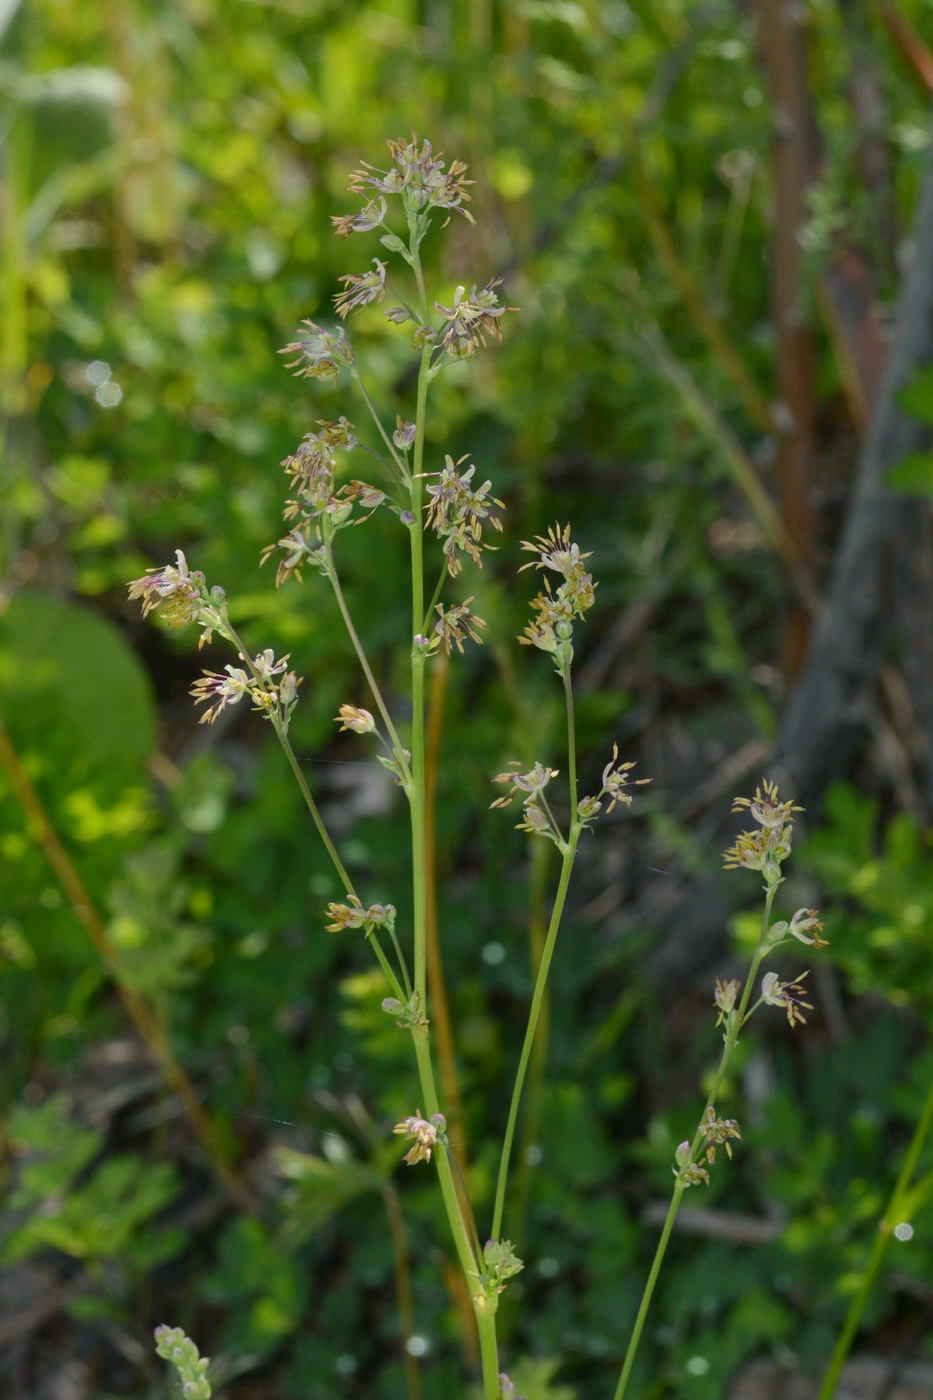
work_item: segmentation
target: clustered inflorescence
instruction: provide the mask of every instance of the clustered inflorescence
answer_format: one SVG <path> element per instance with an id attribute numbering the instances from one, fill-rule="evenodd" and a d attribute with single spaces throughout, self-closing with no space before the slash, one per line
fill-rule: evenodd
<path id="1" fill-rule="evenodd" d="M 254 708 L 285 734 L 298 696 L 299 678 L 287 669 L 289 656 L 277 661 L 269 648 L 250 658 L 243 648 L 230 622 L 224 590 L 218 587 L 208 589 L 203 572 L 189 570 L 184 554 L 179 549 L 176 553 L 176 564 L 154 569 L 129 584 L 129 598 L 142 600 L 143 616 L 157 609 L 172 628 L 194 623 L 202 628 L 200 646 L 210 643 L 215 631 L 236 647 L 243 666 L 225 666 L 225 674 L 205 670 L 190 690 L 197 703 L 209 703 L 200 721 L 213 723 L 226 707 L 237 703 L 246 695 Z"/>
<path id="2" fill-rule="evenodd" d="M 674 1173 L 683 1188 L 710 1181 L 707 1166 L 714 1164 L 717 1145 L 723 1145 L 731 1158 L 730 1140 L 742 1136 L 736 1120 L 717 1117 L 713 1099 L 743 1027 L 762 1004 L 783 1008 L 790 1028 L 806 1023 L 803 1010 L 812 1008 L 804 999 L 806 971 L 787 981 L 771 970 L 762 975 L 759 998 L 750 1005 L 754 981 L 763 960 L 791 939 L 818 948 L 826 945 L 820 936 L 823 926 L 815 909 L 799 908 L 789 920 L 770 921 L 771 906 L 779 886 L 783 883 L 782 867 L 792 852 L 794 814 L 804 809 L 780 799 L 776 784 L 765 780 L 752 798 L 737 797 L 732 812 L 749 812 L 756 822 L 755 829 L 742 832 L 724 855 L 725 869 L 748 869 L 762 872 L 766 897 L 765 917 L 745 987 L 736 979 L 715 982 L 714 1003 L 717 1014 L 716 1026 L 723 1026 L 724 1047 L 719 1076 L 692 1142 L 681 1143 L 675 1153 Z"/>
<path id="3" fill-rule="evenodd" d="M 197 1346 L 181 1329 L 161 1325 L 155 1329 L 156 1353 L 163 1359 L 169 1361 L 176 1371 L 181 1384 L 184 1400 L 212 1400 L 212 1388 L 206 1374 L 209 1366 L 209 1358 L 200 1356 Z"/>

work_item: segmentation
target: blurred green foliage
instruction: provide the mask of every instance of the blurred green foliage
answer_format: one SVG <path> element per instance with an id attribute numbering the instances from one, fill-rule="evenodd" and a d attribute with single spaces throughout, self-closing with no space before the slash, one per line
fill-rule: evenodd
<path id="1" fill-rule="evenodd" d="M 234 1397 L 394 1400 L 404 1388 L 387 1199 L 389 1126 L 413 1107 L 407 1046 L 378 1007 L 379 986 L 359 949 L 320 931 L 333 883 L 288 772 L 257 720 L 198 730 L 186 691 L 198 667 L 189 638 L 142 625 L 124 604 L 124 582 L 181 547 L 229 596 L 249 642 L 290 652 L 307 679 L 292 733 L 312 784 L 332 813 L 357 812 L 343 849 L 363 891 L 405 907 L 405 835 L 392 798 L 332 735 L 337 704 L 363 698 L 334 607 L 313 579 L 275 593 L 257 555 L 279 531 L 282 459 L 319 416 L 359 415 L 342 394 L 292 382 L 275 354 L 303 315 L 326 318 L 338 275 L 362 268 L 370 246 L 331 237 L 328 216 L 346 210 L 345 173 L 412 126 L 473 166 L 478 232 L 457 223 L 431 276 L 439 291 L 504 273 L 507 300 L 523 309 L 501 350 L 439 383 L 430 428 L 434 453 L 471 451 L 509 505 L 504 546 L 478 585 L 483 614 L 505 640 L 518 630 L 528 591 L 512 582 L 520 538 L 567 517 L 593 554 L 601 604 L 578 721 L 585 772 L 601 770 L 609 732 L 637 736 L 643 770 L 655 777 L 652 866 L 711 869 L 716 853 L 670 818 L 729 748 L 772 733 L 781 695 L 775 660 L 785 581 L 732 484 L 722 441 L 700 434 L 655 349 L 658 337 L 767 473 L 767 448 L 654 250 L 622 135 L 630 122 L 685 266 L 750 371 L 769 393 L 772 345 L 766 277 L 771 119 L 746 18 L 734 3 L 552 3 L 191 0 L 25 0 L 0 15 L 5 254 L 0 303 L 4 478 L 0 709 L 15 750 L 106 924 L 124 982 L 145 995 L 226 1136 L 258 1164 L 265 1215 L 229 1214 L 182 1121 L 115 1111 L 106 1127 L 86 1127 L 96 1051 L 129 1037 L 124 1011 L 9 790 L 0 804 L 0 939 L 7 1196 L 2 1257 L 23 1263 L 47 1248 L 82 1264 L 87 1283 L 71 1310 L 132 1339 L 110 1356 L 99 1399 L 166 1394 L 145 1361 L 153 1324 L 182 1317 Z M 791 1047 L 770 1022 L 749 1043 L 731 1092 L 765 1080 L 732 1170 L 716 1173 L 706 1205 L 776 1224 L 766 1244 L 678 1236 L 639 1365 L 639 1396 L 717 1400 L 744 1357 L 768 1352 L 791 1366 L 816 1367 L 827 1354 L 932 1069 L 916 1027 L 930 1000 L 929 837 L 850 787 L 833 793 L 800 858 L 801 879 L 827 913 L 826 969 L 847 1009 L 842 1023 L 799 1030 Z M 654 1240 L 640 1213 L 670 1186 L 670 1152 L 695 1114 L 695 1072 L 716 1050 L 705 985 L 660 998 L 643 965 L 656 929 L 648 916 L 605 924 L 581 900 L 562 935 L 523 1241 L 528 1267 L 502 1310 L 509 1371 L 526 1400 L 609 1392 Z M 486 809 L 491 775 L 530 744 L 547 751 L 558 717 L 548 667 L 490 649 L 461 663 L 448 695 L 438 803 L 444 956 L 456 1021 L 473 1190 L 487 1204 L 528 986 L 526 847 Z M 842 209 L 858 236 L 871 236 L 844 87 L 845 46 L 835 5 L 810 5 L 814 96 L 828 141 L 808 248 L 815 280 Z M 427 1397 L 464 1393 L 455 1304 L 441 1284 L 443 1237 L 431 1178 L 396 1174 L 403 1195 Z M 390 689 L 405 617 L 401 539 L 376 528 L 347 541 L 342 573 L 351 607 Z M 881 30 L 876 31 L 901 213 L 913 203 L 926 125 L 926 107 Z M 832 504 L 844 493 L 856 436 L 842 404 L 842 373 L 824 337 L 818 371 L 823 487 Z M 357 317 L 355 337 L 380 403 L 410 399 L 410 352 L 373 309 Z M 929 1202 L 896 1269 L 921 1282 L 933 1264 Z M 929 487 L 926 459 L 897 466 L 905 490 Z M 879 1291 L 870 1322 L 888 1324 L 904 1299 Z M 636 609 L 645 620 L 614 650 L 612 627 Z M 639 882 L 622 862 L 610 915 Z"/>

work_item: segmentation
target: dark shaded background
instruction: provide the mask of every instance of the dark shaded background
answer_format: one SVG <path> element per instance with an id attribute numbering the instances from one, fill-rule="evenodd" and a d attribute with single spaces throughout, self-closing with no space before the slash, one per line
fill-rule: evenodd
<path id="1" fill-rule="evenodd" d="M 431 1176 L 399 1170 L 390 1125 L 413 1109 L 408 1047 L 379 1010 L 380 984 L 359 946 L 320 931 L 333 882 L 270 732 L 242 707 L 199 729 L 187 690 L 199 669 L 228 659 L 138 618 L 124 583 L 181 549 L 232 597 L 235 621 L 252 644 L 288 651 L 307 680 L 292 731 L 297 750 L 365 891 L 405 908 L 406 827 L 390 786 L 330 720 L 342 700 L 365 701 L 333 604 L 316 578 L 276 591 L 258 552 L 279 533 L 283 458 L 318 417 L 360 416 L 347 394 L 290 380 L 276 354 L 302 316 L 327 317 L 338 275 L 366 266 L 376 240 L 333 238 L 328 216 L 356 208 L 345 174 L 411 128 L 472 165 L 476 229 L 458 219 L 428 246 L 436 294 L 499 274 L 512 316 L 503 344 L 436 384 L 429 451 L 471 454 L 508 504 L 507 535 L 476 588 L 497 640 L 455 663 L 444 697 L 438 805 L 439 914 L 472 1191 L 485 1215 L 552 871 L 489 805 L 489 777 L 515 756 L 560 757 L 561 702 L 546 659 L 513 646 L 532 586 L 515 578 L 521 538 L 570 519 L 601 585 L 577 666 L 583 780 L 598 776 L 613 740 L 654 785 L 585 847 L 555 968 L 547 1046 L 532 1080 L 512 1230 L 528 1268 L 502 1311 L 506 1359 L 527 1400 L 610 1394 L 670 1183 L 671 1150 L 694 1124 L 700 1075 L 716 1054 L 711 983 L 738 970 L 756 921 L 754 876 L 717 874 L 733 795 L 778 775 L 808 806 L 785 905 L 821 905 L 831 943 L 812 976 L 817 1009 L 791 1039 L 777 1012 L 747 1039 L 731 1091 L 744 1142 L 678 1230 L 643 1351 L 638 1396 L 704 1400 L 777 1393 L 770 1363 L 806 1378 L 824 1365 L 930 1083 L 931 818 L 933 217 L 928 160 L 933 31 L 920 1 L 556 3 L 37 0 L 0 5 L 3 258 L 0 352 L 3 434 L 0 801 L 3 1157 L 0 1389 L 13 1400 L 104 1400 L 172 1394 L 149 1341 L 154 1324 L 180 1323 L 195 1336 L 230 1400 L 460 1395 L 472 1358 Z M 883 1385 L 929 1353 L 933 1219 L 920 1198 L 911 1243 L 894 1245 L 859 1338 Z M 346 541 L 345 585 L 385 684 L 404 705 L 405 561 L 396 534 L 376 523 Z M 379 403 L 403 408 L 413 397 L 409 341 L 374 308 L 356 317 L 354 336 Z M 415 1364 L 401 1362 L 405 1294 L 410 1260 Z"/>

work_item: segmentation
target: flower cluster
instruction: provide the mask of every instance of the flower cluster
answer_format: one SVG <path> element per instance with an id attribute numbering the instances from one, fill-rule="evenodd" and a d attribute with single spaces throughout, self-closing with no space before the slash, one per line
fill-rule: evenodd
<path id="1" fill-rule="evenodd" d="M 686 1141 L 680 1143 L 675 1152 L 675 1163 L 673 1171 L 678 1180 L 686 1187 L 701 1184 L 709 1185 L 710 1178 L 707 1169 L 694 1162 L 691 1144 Z"/>
<path id="2" fill-rule="evenodd" d="M 650 779 L 633 780 L 630 776 L 630 770 L 637 766 L 632 761 L 617 765 L 618 747 L 614 743 L 612 758 L 603 770 L 602 779 L 602 787 L 596 796 L 588 796 L 581 799 L 577 807 L 577 816 L 584 826 L 589 824 L 602 812 L 605 798 L 609 803 L 606 814 L 610 814 L 619 803 L 630 807 L 634 798 L 625 788 L 651 783 Z"/>
<path id="3" fill-rule="evenodd" d="M 451 655 L 454 646 L 463 655 L 463 641 L 468 638 L 480 645 L 483 641 L 479 631 L 487 629 L 487 623 L 472 611 L 469 605 L 474 601 L 472 595 L 461 604 L 446 608 L 440 603 L 435 606 L 440 620 L 434 625 L 434 632 L 439 644 L 443 646 L 447 655 Z"/>
<path id="4" fill-rule="evenodd" d="M 298 446 L 281 464 L 296 493 L 286 501 L 283 518 L 286 523 L 297 522 L 287 534 L 264 549 L 261 556 L 263 564 L 272 554 L 281 553 L 276 575 L 277 588 L 293 575 L 300 580 L 302 568 L 309 566 L 326 573 L 328 567 L 322 537 L 321 518 L 326 516 L 331 531 L 362 522 L 369 515 L 352 518 L 354 506 L 358 504 L 370 514 L 386 500 L 386 493 L 356 479 L 335 490 L 336 452 L 352 450 L 359 445 L 353 425 L 342 416 L 337 423 L 320 420 L 319 431 L 307 433 Z"/>
<path id="5" fill-rule="evenodd" d="M 394 905 L 374 904 L 368 907 L 364 906 L 357 896 L 350 894 L 346 904 L 332 902 L 327 905 L 325 913 L 331 922 L 325 926 L 327 932 L 341 932 L 347 929 L 364 928 L 367 937 L 377 928 L 383 927 L 390 930 L 394 927 L 396 912 Z"/>
<path id="6" fill-rule="evenodd" d="M 337 294 L 334 299 L 335 308 L 341 319 L 345 319 L 349 312 L 363 306 L 383 300 L 385 293 L 386 266 L 380 259 L 373 259 L 374 271 L 356 275 L 350 274 L 341 276 L 338 280 L 345 284 L 343 291 Z"/>
<path id="7" fill-rule="evenodd" d="M 300 338 L 284 346 L 278 353 L 285 355 L 291 354 L 297 358 L 286 362 L 287 367 L 294 370 L 296 377 L 338 380 L 341 369 L 351 369 L 354 363 L 353 349 L 342 327 L 337 327 L 333 332 L 327 331 L 306 317 L 301 323 L 309 332 L 304 335 L 298 332 Z"/>
<path id="8" fill-rule="evenodd" d="M 736 1007 L 741 991 L 741 984 L 737 979 L 731 979 L 725 983 L 717 979 L 714 996 L 714 1003 L 719 1013 L 716 1023 L 717 1027 L 724 1022 L 728 1023 Z"/>
<path id="9" fill-rule="evenodd" d="M 142 617 L 146 617 L 157 608 L 169 626 L 176 628 L 199 621 L 207 599 L 205 575 L 201 572 L 190 570 L 183 552 L 179 549 L 176 553 L 176 564 L 150 569 L 140 578 L 130 581 L 128 587 L 130 600 L 142 599 Z"/>
<path id="10" fill-rule="evenodd" d="M 524 1267 L 524 1263 L 517 1255 L 510 1241 L 489 1239 L 483 1248 L 483 1260 L 485 1267 L 484 1289 L 488 1297 L 492 1297 L 503 1292 L 507 1281 L 519 1273 Z"/>
<path id="11" fill-rule="evenodd" d="M 782 982 L 776 972 L 769 972 L 764 975 L 761 986 L 761 1000 L 768 1004 L 780 1007 L 785 1010 L 789 1026 L 793 1029 L 796 1023 L 807 1024 L 801 1008 L 812 1009 L 812 1005 L 801 999 L 804 992 L 803 981 L 808 976 L 808 972 L 801 973 L 796 980 Z"/>
<path id="12" fill-rule="evenodd" d="M 537 761 L 530 770 L 522 771 L 522 764 L 514 760 L 509 766 L 509 770 L 495 776 L 493 782 L 510 785 L 507 793 L 490 803 L 493 808 L 509 806 L 516 794 L 522 794 L 523 809 L 523 820 L 517 825 L 517 829 L 533 834 L 543 835 L 561 846 L 563 841 L 549 810 L 543 792 L 552 779 L 557 776 L 559 770 L 549 769 Z"/>
<path id="13" fill-rule="evenodd" d="M 403 1135 L 414 1140 L 412 1146 L 403 1159 L 411 1166 L 420 1161 L 430 1162 L 432 1151 L 439 1141 L 444 1144 L 446 1135 L 446 1120 L 442 1114 L 438 1113 L 431 1116 L 430 1121 L 422 1118 L 418 1109 L 415 1115 L 407 1118 L 394 1126 L 393 1133 Z"/>
<path id="14" fill-rule="evenodd" d="M 780 866 L 791 854 L 793 813 L 804 810 L 788 801 L 779 802 L 777 785 L 766 781 L 757 790 L 754 798 L 735 798 L 732 812 L 748 809 L 758 824 L 755 830 L 742 832 L 731 847 L 723 853 L 725 869 L 743 868 L 761 871 L 765 875 L 766 888 L 772 888 L 781 882 Z"/>
<path id="15" fill-rule="evenodd" d="M 828 946 L 828 942 L 820 936 L 824 926 L 816 909 L 799 908 L 789 921 L 781 920 L 772 925 L 768 932 L 768 949 L 772 950 L 789 937 L 794 937 L 799 941 L 819 949 Z"/>
<path id="16" fill-rule="evenodd" d="M 161 1325 L 155 1329 L 156 1350 L 159 1357 L 170 1362 L 177 1372 L 185 1400 L 211 1400 L 212 1388 L 206 1375 L 210 1362 L 209 1358 L 200 1356 L 197 1346 L 181 1329 Z"/>
<path id="17" fill-rule="evenodd" d="M 582 618 L 595 600 L 595 584 L 584 564 L 589 555 L 581 552 L 578 545 L 571 540 L 569 526 L 554 525 L 545 535 L 523 543 L 523 547 L 538 557 L 524 568 L 534 567 L 561 574 L 563 581 L 553 593 L 549 578 L 545 575 L 545 590 L 532 600 L 531 607 L 535 615 L 519 639 L 523 644 L 535 646 L 554 655 L 558 671 L 572 660 L 572 623 L 575 618 Z"/>
<path id="18" fill-rule="evenodd" d="M 278 724 L 286 731 L 297 699 L 299 678 L 287 669 L 288 655 L 277 661 L 271 649 L 266 649 L 254 657 L 248 671 L 229 665 L 225 666 L 226 675 L 207 671 L 192 685 L 190 692 L 198 704 L 209 702 L 209 706 L 200 717 L 200 723 L 213 723 L 226 707 L 238 703 L 245 695 L 250 698 L 254 710 Z"/>
<path id="19" fill-rule="evenodd" d="M 426 488 L 429 499 L 425 507 L 428 523 L 443 542 L 443 550 L 450 575 L 455 578 L 461 571 L 460 553 L 466 554 L 481 568 L 481 550 L 493 547 L 482 541 L 483 526 L 487 522 L 494 530 L 502 532 L 502 523 L 494 508 L 504 509 L 503 502 L 490 495 L 492 481 L 488 480 L 476 488 L 472 482 L 476 467 L 471 464 L 463 473 L 459 469 L 467 457 L 461 457 L 456 463 L 446 454 L 444 469 L 433 475 Z"/>
<path id="20" fill-rule="evenodd" d="M 710 1106 L 699 1126 L 699 1131 L 705 1143 L 705 1155 L 707 1163 L 711 1165 L 715 1162 L 717 1145 L 723 1145 L 730 1160 L 732 1156 L 730 1139 L 741 1139 L 741 1132 L 737 1120 L 716 1118 L 714 1107 Z"/>
<path id="21" fill-rule="evenodd" d="M 291 479 L 293 488 L 301 495 L 303 504 L 316 506 L 320 510 L 326 506 L 332 493 L 337 449 L 351 450 L 359 444 L 353 425 L 343 415 L 336 423 L 319 419 L 319 431 L 307 433 L 293 453 L 286 457 L 280 464 Z"/>
<path id="22" fill-rule="evenodd" d="M 501 284 L 501 279 L 493 279 L 480 290 L 473 284 L 468 297 L 464 285 L 455 289 L 453 305 L 448 307 L 437 301 L 433 304 L 444 318 L 445 324 L 440 336 L 440 345 L 455 359 L 471 358 L 481 346 L 485 348 L 487 336 L 496 341 L 502 340 L 501 317 L 508 311 L 517 311 L 519 308 L 500 305 L 495 288 Z"/>
<path id="23" fill-rule="evenodd" d="M 369 232 L 381 226 L 387 213 L 387 201 L 381 196 L 377 196 L 366 204 L 359 213 L 342 216 L 330 216 L 336 235 L 348 238 L 352 232 Z"/>
<path id="24" fill-rule="evenodd" d="M 377 196 L 401 195 L 406 211 L 418 213 L 434 208 L 461 213 L 472 223 L 472 217 L 463 206 L 470 198 L 466 186 L 474 182 L 465 179 L 467 166 L 459 160 L 451 161 L 449 169 L 439 155 L 435 156 L 430 142 L 426 140 L 420 144 L 414 134 L 411 140 L 398 139 L 387 142 L 393 165 L 387 170 L 381 170 L 363 161 L 362 168 L 351 175 L 348 188 L 355 193 L 375 191 Z M 385 199 L 371 198 L 360 215 L 332 218 L 336 232 L 342 236 L 382 224 L 386 210 Z"/>

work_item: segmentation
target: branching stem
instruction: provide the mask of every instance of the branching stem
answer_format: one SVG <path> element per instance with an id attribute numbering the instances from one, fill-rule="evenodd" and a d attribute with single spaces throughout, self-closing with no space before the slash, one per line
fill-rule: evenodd
<path id="1" fill-rule="evenodd" d="M 690 1148 L 690 1161 L 694 1160 L 703 1139 L 701 1128 L 709 1110 L 714 1105 L 742 1029 L 750 996 L 765 951 L 772 906 L 777 886 L 772 884 L 767 890 L 762 925 L 740 1002 L 725 1037 L 722 1054 Z M 633 1368 L 638 1346 L 673 1227 L 686 1186 L 679 1174 L 675 1183 L 669 1208 L 634 1323 L 620 1377 L 613 1400 L 622 1400 Z"/>

